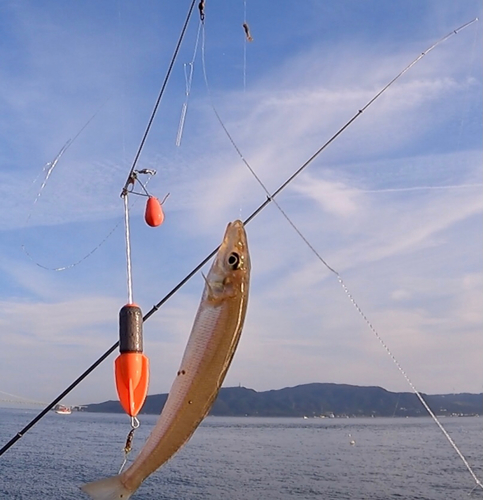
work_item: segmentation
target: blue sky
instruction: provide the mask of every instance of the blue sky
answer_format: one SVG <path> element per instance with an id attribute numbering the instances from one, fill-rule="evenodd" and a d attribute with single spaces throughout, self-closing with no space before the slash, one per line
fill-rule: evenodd
<path id="1" fill-rule="evenodd" d="M 127 300 L 125 261 L 120 193 L 159 90 L 188 6 L 177 2 L 146 1 L 52 2 L 8 1 L 0 5 L 0 205 L 0 390 L 35 400 L 50 401 L 118 338 L 117 312 Z M 482 233 L 482 25 L 479 21 L 437 47 L 397 82 L 276 199 L 325 260 L 339 272 L 354 298 L 418 389 L 426 393 L 482 392 L 483 314 Z M 483 14 L 481 1 L 405 1 L 271 2 L 206 2 L 205 57 L 212 100 L 242 153 L 271 191 L 275 189 L 417 55 L 455 28 Z M 273 206 L 268 206 L 247 228 L 253 268 L 250 303 L 242 339 L 225 384 L 265 390 L 312 382 L 330 382 L 381 386 L 394 391 L 410 390 L 407 384 L 334 277 L 315 257 Z M 180 148 L 175 143 L 186 87 L 184 65 L 192 60 L 199 23 L 195 13 L 138 167 L 157 169 L 147 188 L 160 199 L 168 192 L 165 224 L 154 230 L 143 224 L 143 200 L 132 200 L 134 297 L 145 313 L 219 243 L 228 220 L 247 217 L 266 196 L 243 164 L 215 118 L 203 77 L 200 40 Z M 201 295 L 204 280 L 198 274 L 145 324 L 145 351 L 151 360 L 151 393 L 167 392 L 177 369 Z M 83 403 L 115 398 L 112 356 L 69 396 L 67 403 Z M 90 123 L 65 152 L 38 198 L 46 166 L 94 115 Z M 246 43 L 242 27 L 245 9 L 254 42 Z M 73 268 L 60 272 L 45 270 L 75 263 L 96 248 L 95 252 Z"/>

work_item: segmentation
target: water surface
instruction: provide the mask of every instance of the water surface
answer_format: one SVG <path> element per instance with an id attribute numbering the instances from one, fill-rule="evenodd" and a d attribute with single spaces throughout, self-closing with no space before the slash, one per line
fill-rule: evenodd
<path id="1" fill-rule="evenodd" d="M 191 440 L 173 459 L 147 479 L 133 498 L 141 500 L 226 499 L 242 500 L 361 499 L 412 499 L 416 500 L 467 499 L 475 483 L 460 459 L 430 418 L 317 419 L 207 417 Z M 0 500 L 87 499 L 79 490 L 80 484 L 117 473 L 123 457 L 122 450 L 129 427 L 129 419 L 125 415 L 74 412 L 70 416 L 50 413 L 0 458 Z M 443 424 L 468 460 L 481 480 L 483 476 L 482 417 L 458 418 L 443 418 Z M 0 409 L 0 446 L 4 444 L 36 415 L 33 410 Z M 156 415 L 141 416 L 141 426 L 135 435 L 132 459 L 136 455 L 156 421 Z M 475 490 L 471 498 L 483 498 L 482 490 Z"/>

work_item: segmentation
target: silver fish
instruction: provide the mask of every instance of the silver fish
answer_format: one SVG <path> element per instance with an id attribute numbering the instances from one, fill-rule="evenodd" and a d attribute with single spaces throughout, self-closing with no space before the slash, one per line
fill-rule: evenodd
<path id="1" fill-rule="evenodd" d="M 245 230 L 242 222 L 237 220 L 228 224 L 223 241 L 207 276 L 202 298 L 180 366 L 163 409 L 156 425 L 132 465 L 121 474 L 84 485 L 81 489 L 97 500 L 127 500 L 148 476 L 171 458 L 189 439 L 212 407 L 229 367 L 239 341 L 246 313 L 248 298 L 250 270 L 250 260 Z"/>

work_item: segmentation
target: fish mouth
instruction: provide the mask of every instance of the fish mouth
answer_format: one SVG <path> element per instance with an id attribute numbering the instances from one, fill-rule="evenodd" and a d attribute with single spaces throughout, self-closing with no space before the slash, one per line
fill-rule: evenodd
<path id="1" fill-rule="evenodd" d="M 235 220 L 235 221 L 228 223 L 223 241 L 222 246 L 227 249 L 237 249 L 245 251 L 247 238 L 243 222 L 239 220 Z"/>
<path id="2" fill-rule="evenodd" d="M 239 230 L 243 229 L 244 232 L 244 226 L 243 222 L 239 220 L 235 220 L 235 221 L 228 223 L 227 230 L 227 232 L 230 228 Z"/>

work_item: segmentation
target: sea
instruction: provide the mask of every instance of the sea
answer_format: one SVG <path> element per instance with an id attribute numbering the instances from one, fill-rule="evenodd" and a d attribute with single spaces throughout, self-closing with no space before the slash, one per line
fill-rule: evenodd
<path id="1" fill-rule="evenodd" d="M 147 479 L 133 496 L 133 500 L 188 500 L 192 499 L 231 500 L 372 499 L 377 500 L 400 499 L 435 500 L 483 498 L 483 491 L 476 484 L 460 458 L 431 418 L 293 418 L 209 417 L 203 422 L 189 442 L 166 464 Z M 74 412 L 69 415 L 59 415 L 51 411 L 0 458 L 0 500 L 88 499 L 78 488 L 84 483 L 117 473 L 123 460 L 123 448 L 131 423 L 126 415 Z M 445 417 L 442 423 L 472 467 L 481 482 L 483 478 L 483 417 Z M 4 408 L 0 410 L 0 447 L 6 443 L 36 415 L 36 410 Z M 134 459 L 157 420 L 156 415 L 140 415 L 141 424 L 135 435 L 130 460 Z"/>

